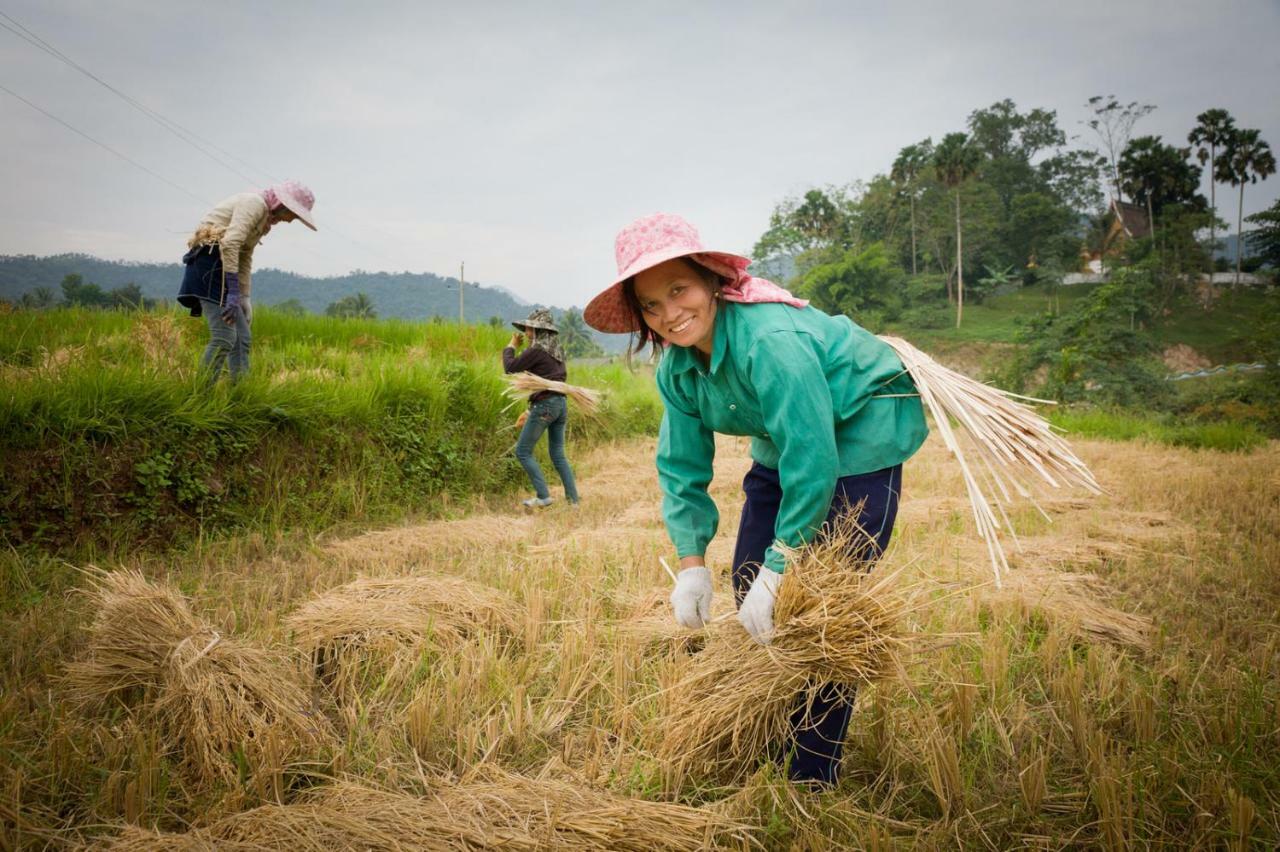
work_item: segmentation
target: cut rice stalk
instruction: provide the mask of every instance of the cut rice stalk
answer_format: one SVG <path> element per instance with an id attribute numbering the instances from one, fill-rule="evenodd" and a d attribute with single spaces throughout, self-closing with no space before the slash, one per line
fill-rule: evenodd
<path id="1" fill-rule="evenodd" d="M 435 785 L 422 797 L 345 781 L 311 791 L 299 802 L 286 805 L 268 805 L 225 818 L 209 826 L 181 834 L 162 834 L 126 826 L 108 848 L 115 850 L 290 850 L 294 852 L 326 852 L 338 849 L 400 849 L 470 852 L 477 850 L 629 850 L 636 852 L 741 848 L 749 842 L 749 829 L 741 822 L 711 809 L 625 798 L 588 786 L 550 778 L 531 779 L 488 767 L 477 780 Z"/>
<path id="2" fill-rule="evenodd" d="M 901 338 L 884 336 L 880 338 L 895 350 L 913 380 L 946 445 L 959 464 L 973 510 L 976 526 L 986 545 L 998 588 L 1009 568 L 998 534 L 1002 526 L 1013 533 L 1004 507 L 1010 500 L 1010 489 L 1034 503 L 1033 493 L 1023 477 L 1039 480 L 1051 488 L 1082 487 L 1097 495 L 1103 492 L 1090 471 L 1043 417 L 1014 398 L 1040 402 L 1049 402 L 1006 392 L 947 369 Z M 953 419 L 961 426 L 959 430 L 952 428 Z"/>

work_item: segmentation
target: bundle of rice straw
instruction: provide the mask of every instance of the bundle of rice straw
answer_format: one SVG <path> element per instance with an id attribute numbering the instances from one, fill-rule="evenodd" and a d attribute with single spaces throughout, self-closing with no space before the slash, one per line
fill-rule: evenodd
<path id="1" fill-rule="evenodd" d="M 73 701 L 90 710 L 115 700 L 138 712 L 142 724 L 156 728 L 180 755 L 182 775 L 206 790 L 218 784 L 234 790 L 242 783 L 240 762 L 249 769 L 249 783 L 261 793 L 279 792 L 282 772 L 318 766 L 317 756 L 334 747 L 337 740 L 329 720 L 315 708 L 308 684 L 295 660 L 221 634 L 192 614 L 185 599 L 170 587 L 151 583 L 135 570 L 90 573 L 89 593 L 95 614 L 88 632 L 87 653 L 67 666 L 65 684 Z"/>
<path id="2" fill-rule="evenodd" d="M 1011 500 L 1010 488 L 1035 505 L 1033 495 L 1019 475 L 1035 476 L 1052 488 L 1080 486 L 1097 495 L 1103 492 L 1091 473 L 1063 439 L 1053 433 L 1051 425 L 1030 407 L 1015 400 L 1054 404 L 1050 401 L 1027 397 L 994 388 L 946 368 L 901 338 L 881 337 L 898 355 L 932 415 L 943 440 L 960 465 L 978 529 L 988 548 L 997 587 L 1002 585 L 1002 576 L 1009 566 L 997 534 L 1002 524 L 1013 531 L 1004 507 Z M 958 433 L 951 426 L 952 417 L 963 427 Z M 968 451 L 962 448 L 961 435 L 967 435 Z M 1037 504 L 1036 508 L 1048 519 L 1048 515 Z"/>
<path id="3" fill-rule="evenodd" d="M 411 678 L 425 649 L 452 647 L 479 636 L 494 636 L 502 643 L 515 642 L 522 634 L 524 614 L 513 599 L 500 591 L 458 577 L 436 574 L 385 579 L 363 578 L 331 590 L 302 606 L 284 621 L 292 632 L 295 644 L 313 657 L 324 681 L 339 699 L 352 701 L 376 685 L 389 694 L 396 694 Z"/>
<path id="4" fill-rule="evenodd" d="M 894 584 L 895 573 L 884 571 L 865 573 L 865 562 L 848 551 L 854 530 L 841 526 L 790 556 L 774 610 L 774 632 L 770 646 L 762 646 L 749 639 L 736 619 L 710 624 L 705 648 L 688 660 L 662 695 L 664 707 L 656 719 L 663 729 L 656 755 L 664 766 L 671 789 L 678 788 L 686 777 L 728 785 L 740 785 L 772 750 L 785 744 L 790 736 L 790 717 L 801 701 L 810 702 L 829 684 L 850 694 L 861 684 L 879 679 L 898 667 L 895 657 L 910 645 L 897 623 L 912 608 Z"/>
<path id="5" fill-rule="evenodd" d="M 472 852 L 476 850 L 632 850 L 636 852 L 744 848 L 749 830 L 741 823 L 708 809 L 625 798 L 587 786 L 552 779 L 530 779 L 490 768 L 480 780 L 434 786 L 422 798 L 345 781 L 311 791 L 301 801 L 287 805 L 268 805 L 227 817 L 207 827 L 180 834 L 164 834 L 128 827 L 106 848 L 122 852 L 137 850 L 288 850 L 292 852 L 326 852 L 343 849 L 441 850 L 445 852 Z"/>
<path id="6" fill-rule="evenodd" d="M 542 391 L 550 391 L 563 394 L 576 403 L 583 413 L 590 415 L 597 413 L 602 394 L 598 391 L 543 378 L 527 372 L 507 375 L 508 388 L 503 393 L 514 401 L 526 400 L 534 393 Z"/>

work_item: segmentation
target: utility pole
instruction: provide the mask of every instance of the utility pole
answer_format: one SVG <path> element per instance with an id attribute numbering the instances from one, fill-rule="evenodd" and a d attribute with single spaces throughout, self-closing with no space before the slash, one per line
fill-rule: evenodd
<path id="1" fill-rule="evenodd" d="M 465 324 L 464 311 L 465 270 L 465 261 L 461 261 L 460 266 L 459 289 L 459 319 L 460 325 Z"/>

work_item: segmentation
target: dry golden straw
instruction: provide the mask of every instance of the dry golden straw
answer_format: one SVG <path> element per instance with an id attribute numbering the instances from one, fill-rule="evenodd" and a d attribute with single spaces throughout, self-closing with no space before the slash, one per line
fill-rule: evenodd
<path id="1" fill-rule="evenodd" d="M 1096 495 L 1103 492 L 1091 473 L 1062 438 L 1054 434 L 1049 423 L 1028 406 L 1014 399 L 1052 404 L 1052 402 L 1021 396 L 991 387 L 942 366 L 903 339 L 885 336 L 880 338 L 896 351 L 932 415 L 943 440 L 959 463 L 971 503 L 978 531 L 987 546 L 998 588 L 1009 566 L 997 534 L 1002 524 L 1013 532 L 1004 507 L 1011 499 L 1010 490 L 1034 502 L 1031 491 L 1021 476 L 1036 477 L 1051 487 L 1082 486 Z M 951 428 L 952 417 L 963 427 L 958 431 Z M 968 450 L 964 449 L 961 436 L 967 436 Z"/>
<path id="2" fill-rule="evenodd" d="M 740 785 L 773 748 L 784 745 L 790 734 L 790 715 L 802 701 L 811 701 L 827 683 L 851 692 L 861 684 L 879 679 L 896 667 L 894 656 L 909 644 L 897 625 L 909 606 L 895 587 L 892 572 L 865 573 L 866 563 L 848 552 L 854 529 L 841 529 L 791 554 L 775 606 L 773 638 L 770 646 L 757 645 L 734 620 L 710 625 L 705 649 L 690 658 L 662 694 L 664 706 L 658 720 L 664 730 L 656 753 L 669 772 L 668 780 L 678 787 L 686 777 L 728 785 Z"/>
<path id="3" fill-rule="evenodd" d="M 595 414 L 598 410 L 602 395 L 599 391 L 543 378 L 527 372 L 522 372 L 506 376 L 509 387 L 503 392 L 513 400 L 527 400 L 532 394 L 543 391 L 550 391 L 563 394 L 575 403 L 586 414 Z"/>
<path id="4" fill-rule="evenodd" d="M 143 724 L 153 728 L 179 753 L 184 774 L 205 790 L 218 784 L 235 790 L 241 783 L 241 763 L 249 768 L 249 780 L 263 794 L 278 793 L 283 771 L 300 768 L 334 745 L 336 738 L 328 719 L 315 709 L 306 679 L 288 657 L 221 634 L 192 614 L 184 597 L 168 586 L 151 583 L 135 570 L 91 573 L 89 593 L 95 615 L 87 635 L 87 649 L 81 658 L 67 665 L 65 683 L 73 700 L 90 710 L 115 700 L 137 711 Z"/>
<path id="5" fill-rule="evenodd" d="M 306 604 L 285 619 L 297 646 L 310 653 L 336 696 L 352 701 L 375 685 L 394 693 L 407 684 L 426 649 L 455 646 L 474 637 L 495 635 L 503 642 L 515 641 L 523 629 L 524 615 L 513 599 L 498 590 L 452 576 L 435 574 L 387 579 L 362 578 L 329 591 Z"/>
<path id="6" fill-rule="evenodd" d="M 351 849 L 437 850 L 444 852 L 475 850 L 617 850 L 639 852 L 742 848 L 748 830 L 736 821 L 706 809 L 626 798 L 568 781 L 525 778 L 489 768 L 480 780 L 433 787 L 422 797 L 342 781 L 314 791 L 295 804 L 262 806 L 179 836 L 126 827 L 108 848 L 120 852 L 136 850 L 288 850 L 292 852 L 327 852 Z"/>

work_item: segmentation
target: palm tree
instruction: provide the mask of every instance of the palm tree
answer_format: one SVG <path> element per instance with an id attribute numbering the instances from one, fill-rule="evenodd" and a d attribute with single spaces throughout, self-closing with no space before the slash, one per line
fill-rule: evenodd
<path id="1" fill-rule="evenodd" d="M 1217 146 L 1226 146 L 1230 137 L 1235 131 L 1234 120 L 1225 109 L 1215 108 L 1201 113 L 1197 117 L 1198 125 L 1188 134 L 1188 142 L 1198 147 L 1197 156 L 1202 166 L 1208 161 L 1211 195 L 1211 221 L 1210 272 L 1212 273 L 1214 256 L 1216 249 L 1216 196 Z"/>
<path id="2" fill-rule="evenodd" d="M 372 300 L 365 292 L 359 292 L 352 298 L 352 307 L 353 315 L 360 318 L 376 318 L 376 313 Z"/>
<path id="3" fill-rule="evenodd" d="M 559 331 L 561 343 L 566 356 L 571 358 L 596 357 L 604 353 L 602 349 L 592 336 L 591 332 L 585 324 L 581 312 L 576 309 L 572 308 L 565 311 L 559 319 Z"/>
<path id="4" fill-rule="evenodd" d="M 910 204 L 912 256 L 912 274 L 917 275 L 917 251 L 915 209 L 916 191 L 915 181 L 929 163 L 933 150 L 931 138 L 927 138 L 921 142 L 903 147 L 893 165 L 890 178 L 907 192 Z"/>
<path id="5" fill-rule="evenodd" d="M 1218 179 L 1240 187 L 1238 211 L 1235 286 L 1239 286 L 1243 240 L 1242 228 L 1243 216 L 1243 197 L 1245 184 L 1264 180 L 1276 171 L 1276 161 L 1268 143 L 1260 138 L 1260 132 L 1256 129 L 1237 130 L 1228 141 L 1217 175 Z"/>
<path id="6" fill-rule="evenodd" d="M 981 152 L 968 141 L 966 134 L 957 132 L 946 135 L 934 153 L 933 163 L 937 179 L 954 193 L 955 205 L 957 293 L 957 328 L 961 326 L 963 305 L 962 241 L 960 188 L 965 181 L 976 173 L 981 162 Z"/>

